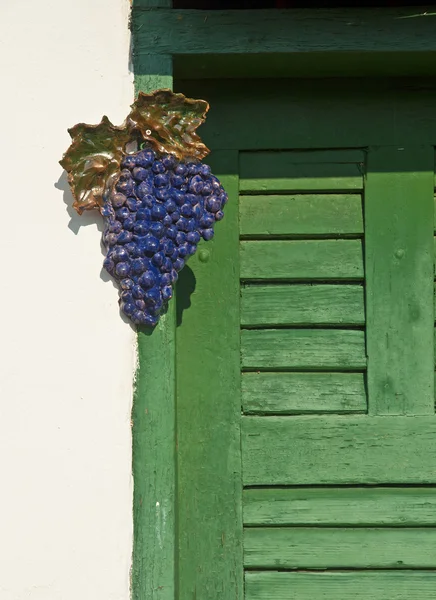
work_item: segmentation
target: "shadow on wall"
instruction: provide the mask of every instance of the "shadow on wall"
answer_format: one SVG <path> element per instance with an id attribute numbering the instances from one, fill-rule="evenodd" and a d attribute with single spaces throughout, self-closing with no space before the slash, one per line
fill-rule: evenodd
<path id="1" fill-rule="evenodd" d="M 104 225 L 103 220 L 98 211 L 94 210 L 86 211 L 80 216 L 73 207 L 73 197 L 68 182 L 66 171 L 63 171 L 61 176 L 58 181 L 54 185 L 55 188 L 63 192 L 63 200 L 66 205 L 68 214 L 70 218 L 68 225 L 69 229 L 76 235 L 77 235 L 81 227 L 92 225 L 96 225 L 98 230 L 103 234 Z"/>
<path id="2" fill-rule="evenodd" d="M 177 326 L 181 326 L 183 318 L 183 314 L 184 310 L 189 309 L 191 305 L 191 296 L 195 290 L 196 286 L 196 279 L 194 273 L 190 267 L 186 265 L 179 274 L 179 277 L 176 284 L 176 316 Z"/>
<path id="3" fill-rule="evenodd" d="M 58 181 L 54 184 L 55 188 L 63 192 L 63 200 L 66 206 L 66 210 L 70 218 L 68 228 L 77 236 L 81 227 L 86 227 L 91 225 L 96 227 L 100 234 L 99 238 L 100 244 L 100 248 L 102 256 L 106 256 L 106 249 L 102 240 L 102 236 L 104 229 L 104 223 L 103 219 L 97 210 L 84 211 L 82 215 L 78 214 L 72 205 L 74 200 L 69 186 L 66 171 L 63 171 L 61 176 Z M 119 290 L 118 285 L 102 266 L 100 273 L 100 279 L 106 283 L 112 283 L 118 294 Z M 135 327 L 120 309 L 119 314 L 123 321 L 130 326 L 132 330 L 136 331 Z"/>

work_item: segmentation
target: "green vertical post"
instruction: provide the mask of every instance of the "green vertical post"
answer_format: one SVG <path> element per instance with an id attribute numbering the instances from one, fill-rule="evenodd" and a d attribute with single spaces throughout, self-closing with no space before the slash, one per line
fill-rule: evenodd
<path id="1" fill-rule="evenodd" d="M 369 149 L 365 193 L 365 238 L 368 380 L 369 414 L 388 415 L 417 415 L 434 414 L 434 245 L 433 241 L 434 205 L 434 148 L 430 146 L 384 147 Z"/>
<path id="2" fill-rule="evenodd" d="M 176 596 L 176 471 L 176 386 L 175 363 L 175 298 L 170 301 L 168 310 L 152 333 L 146 329 L 138 328 L 138 364 L 132 414 L 134 496 L 133 501 L 134 537 L 131 583 L 133 600 L 174 600 Z M 167 0 L 135 0 L 132 14 L 133 56 L 135 79 L 135 92 L 149 92 L 161 88 L 172 88 L 172 58 L 168 56 L 143 55 L 140 60 L 135 60 L 135 10 L 147 8 L 165 6 Z"/>
<path id="3" fill-rule="evenodd" d="M 180 575 L 179 588 L 180 600 L 243 600 L 241 447 L 240 442 L 241 403 L 239 284 L 238 170 L 238 151 L 213 150 L 207 160 L 229 195 L 224 221 L 217 224 L 214 241 L 201 244 L 180 275 L 177 299 L 178 309 L 177 352 L 178 454 L 179 571 Z"/>

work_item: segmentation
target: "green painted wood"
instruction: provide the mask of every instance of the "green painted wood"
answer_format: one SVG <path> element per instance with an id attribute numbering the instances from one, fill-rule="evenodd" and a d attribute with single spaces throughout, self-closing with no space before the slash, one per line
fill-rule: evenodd
<path id="1" fill-rule="evenodd" d="M 386 528 L 292 527 L 283 528 L 253 527 L 244 530 L 244 563 L 246 568 L 304 569 L 333 568 L 384 568 L 389 569 L 420 568 L 436 568 L 436 528 Z"/>
<path id="2" fill-rule="evenodd" d="M 307 280 L 362 280 L 364 275 L 362 240 L 279 240 L 275 241 L 263 240 L 261 241 L 241 241 L 240 246 L 241 278 L 251 280 L 284 280 L 288 279 Z"/>
<path id="3" fill-rule="evenodd" d="M 138 9 L 163 8 L 172 8 L 172 0 L 133 0 L 133 10 Z M 136 18 L 136 13 L 135 16 Z"/>
<path id="4" fill-rule="evenodd" d="M 358 325 L 363 326 L 365 322 L 364 289 L 362 285 L 339 285 L 329 284 L 315 285 L 301 284 L 273 285 L 252 284 L 241 287 L 241 325 L 246 326 L 289 325 Z"/>
<path id="5" fill-rule="evenodd" d="M 434 18 L 431 8 L 428 13 L 415 7 L 376 10 L 372 9 L 286 10 L 202 11 L 198 10 L 179 10 L 145 11 L 139 14 L 134 24 L 134 31 L 139 33 L 138 48 L 139 53 L 176 54 L 227 54 L 292 53 L 297 55 L 312 52 L 321 53 L 330 51 L 343 52 L 395 52 L 407 50 L 417 52 L 436 51 L 434 35 Z M 146 35 L 149 31 L 158 32 L 158 35 Z M 421 18 L 410 18 L 418 13 Z"/>
<path id="6" fill-rule="evenodd" d="M 134 535 L 132 565 L 132 599 L 174 600 L 175 587 L 175 530 L 176 472 L 175 449 L 175 314 L 174 305 L 170 305 L 170 309 L 151 336 L 144 331 L 138 331 L 138 365 L 132 415 L 134 495 L 133 504 Z"/>
<path id="7" fill-rule="evenodd" d="M 194 97 L 204 97 L 214 107 L 201 131 L 203 139 L 209 146 L 258 151 L 267 149 L 284 150 L 291 148 L 361 148 L 373 145 L 436 144 L 436 121 L 433 116 L 436 103 L 436 79 L 414 78 L 367 78 L 364 83 L 357 77 L 333 80 L 315 79 L 277 79 L 266 83 L 258 80 L 227 80 L 225 85 L 211 81 L 177 81 L 177 90 Z"/>
<path id="8" fill-rule="evenodd" d="M 434 459 L 436 451 L 436 419 L 427 417 L 395 416 L 373 417 L 363 416 L 344 416 L 242 417 L 243 472 L 245 485 L 303 485 L 344 484 L 427 484 L 436 482 L 436 469 Z"/>
<path id="9" fill-rule="evenodd" d="M 350 488 L 322 488 L 292 488 L 248 489 L 244 491 L 244 525 L 269 525 L 358 526 L 436 526 L 436 488 L 384 488 L 372 487 Z"/>
<path id="10" fill-rule="evenodd" d="M 240 438 L 239 297 L 238 244 L 239 233 L 237 224 L 238 202 L 237 152 L 213 151 L 209 161 L 215 174 L 219 177 L 229 196 L 225 219 L 217 226 L 214 240 L 202 245 L 180 274 L 177 299 L 179 314 L 179 326 L 177 332 L 178 474 L 178 515 L 179 547 L 178 570 L 180 574 L 178 598 L 225 598 L 231 600 L 243 597 L 242 539 L 242 496 Z"/>
<path id="11" fill-rule="evenodd" d="M 367 411 L 367 405 L 364 373 L 293 373 L 247 372 L 242 374 L 242 406 L 245 414 L 283 414 L 362 413 Z"/>
<path id="12" fill-rule="evenodd" d="M 283 152 L 279 152 L 275 150 L 266 151 L 255 153 L 250 153 L 242 152 L 239 159 L 241 179 L 248 178 L 255 176 L 257 169 L 271 177 L 282 176 L 289 166 L 303 165 L 310 166 L 315 169 L 322 165 L 342 165 L 343 170 L 342 174 L 362 175 L 361 171 L 355 169 L 355 164 L 364 164 L 366 152 L 362 149 L 344 149 L 342 148 L 338 150 L 334 149 L 316 150 L 290 150 Z M 349 170 L 350 164 L 352 168 Z"/>
<path id="13" fill-rule="evenodd" d="M 358 151 L 293 152 L 263 152 L 241 153 L 240 162 L 240 192 L 303 191 L 334 191 L 361 190 L 363 186 L 364 158 L 364 152 Z"/>
<path id="14" fill-rule="evenodd" d="M 310 329 L 264 329 L 260 330 L 241 330 L 241 364 L 243 368 L 255 369 L 260 368 L 271 370 L 279 369 L 344 370 L 361 370 L 366 368 L 365 341 L 364 331 L 354 330 Z"/>
<path id="15" fill-rule="evenodd" d="M 351 78 L 355 77 L 366 78 L 373 76 L 404 77 L 434 77 L 436 73 L 435 52 L 409 52 L 405 51 L 392 53 L 374 52 L 340 52 L 331 51 L 324 53 L 300 53 L 297 60 L 291 60 L 287 53 L 261 54 L 240 54 L 178 55 L 174 56 L 175 75 L 177 79 L 227 79 L 234 78 L 238 80 L 252 78 L 262 79 L 285 78 Z"/>
<path id="16" fill-rule="evenodd" d="M 362 200 L 360 195 L 316 194 L 318 195 L 307 194 L 290 196 L 241 196 L 240 201 L 240 232 L 242 236 L 258 237 L 273 236 L 321 236 L 356 235 L 363 234 L 363 221 Z"/>
<path id="17" fill-rule="evenodd" d="M 368 155 L 368 169 L 365 193 L 365 238 L 368 386 L 369 411 L 373 414 L 434 414 L 434 241 L 433 233 L 434 211 L 434 147 L 385 148 L 371 149 Z"/>
<path id="18" fill-rule="evenodd" d="M 172 89 L 173 73 L 173 67 L 171 57 L 158 55 L 150 55 L 141 58 L 141 63 L 138 65 L 138 59 L 133 49 L 132 56 L 134 65 L 135 77 L 135 88 L 137 93 L 139 91 L 161 89 Z"/>
<path id="19" fill-rule="evenodd" d="M 131 579 L 132 600 L 173 600 L 176 596 L 176 447 L 175 338 L 176 312 L 173 299 L 166 314 L 151 335 L 147 330 L 138 330 L 138 369 L 136 376 L 132 415 L 133 464 L 133 523 L 134 531 Z M 161 81 L 158 69 L 152 77 L 135 77 L 135 91 L 151 91 L 162 83 L 169 87 L 170 81 L 165 71 Z M 159 56 L 155 64 L 168 64 L 169 60 Z"/>
<path id="20" fill-rule="evenodd" d="M 347 572 L 297 572 L 293 573 L 279 572 L 246 572 L 246 600 L 312 600 L 348 600 L 352 598 L 356 600 L 433 600 L 436 583 L 436 571 L 349 571 Z"/>

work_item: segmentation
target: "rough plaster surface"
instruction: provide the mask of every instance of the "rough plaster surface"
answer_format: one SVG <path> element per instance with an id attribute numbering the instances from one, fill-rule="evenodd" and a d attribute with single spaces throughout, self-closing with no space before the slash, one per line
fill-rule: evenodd
<path id="1" fill-rule="evenodd" d="M 116 288 L 101 273 L 102 257 L 98 219 L 93 214 L 80 218 L 66 209 L 71 200 L 58 161 L 70 142 L 66 129 L 79 121 L 97 123 L 104 112 L 117 124 L 123 120 L 133 96 L 132 76 L 129 72 L 128 0 L 22 0 L 0 2 L 1 128 L 0 160 L 2 177 L 0 246 L 2 259 L 0 314 L 0 600 L 128 600 L 132 537 L 132 502 L 130 417 L 134 360 L 134 331 L 119 317 Z"/>

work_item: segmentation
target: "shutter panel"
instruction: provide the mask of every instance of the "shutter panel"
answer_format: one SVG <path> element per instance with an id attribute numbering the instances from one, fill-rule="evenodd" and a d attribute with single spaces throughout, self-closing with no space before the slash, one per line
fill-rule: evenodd
<path id="1" fill-rule="evenodd" d="M 290 414 L 367 412 L 365 380 L 366 364 L 365 337 L 363 229 L 363 194 L 365 154 L 362 150 L 345 151 L 269 152 L 241 152 L 240 165 L 240 221 L 242 402 L 246 414 Z"/>
<path id="2" fill-rule="evenodd" d="M 244 547 L 246 600 L 317 600 L 346 600 L 352 595 L 367 600 L 382 596 L 404 600 L 413 596 L 428 600 L 434 595 L 435 574 L 420 569 L 436 569 L 436 488 L 402 487 L 406 484 L 435 483 L 436 422 L 434 418 L 433 333 L 434 218 L 432 148 L 395 148 L 369 149 L 368 159 L 363 151 L 241 152 L 240 169 L 241 374 Z M 411 575 L 400 569 L 416 569 Z"/>

